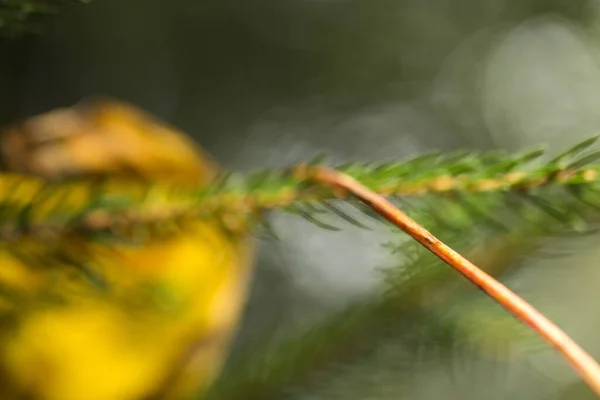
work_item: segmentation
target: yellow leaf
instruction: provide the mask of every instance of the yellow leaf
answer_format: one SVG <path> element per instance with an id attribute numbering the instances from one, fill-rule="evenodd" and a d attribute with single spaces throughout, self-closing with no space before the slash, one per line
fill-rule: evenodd
<path id="1" fill-rule="evenodd" d="M 96 400 L 187 399 L 210 384 L 224 360 L 243 305 L 252 256 L 250 237 L 229 235 L 217 220 L 186 221 L 167 237 L 150 235 L 142 245 L 94 241 L 64 235 L 49 241 L 26 239 L 0 245 L 0 400 Z M 39 201 L 38 209 L 60 206 L 76 209 L 98 189 L 93 177 L 122 178 L 190 185 L 207 184 L 215 175 L 216 165 L 185 136 L 130 105 L 111 100 L 94 100 L 31 118 L 8 129 L 2 137 L 1 149 L 5 164 L 11 173 L 36 175 L 44 180 L 63 180 L 73 178 L 91 178 L 86 182 L 74 183 L 67 201 L 54 198 Z M 6 199 L 23 204 L 30 200 L 37 184 L 24 187 L 0 186 L 0 203 Z M 101 190 L 118 190 L 118 186 L 105 186 Z M 89 271 L 103 282 L 95 282 Z"/>

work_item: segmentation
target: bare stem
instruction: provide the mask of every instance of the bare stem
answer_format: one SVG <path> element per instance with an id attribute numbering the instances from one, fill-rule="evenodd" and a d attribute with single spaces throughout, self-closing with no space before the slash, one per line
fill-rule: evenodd
<path id="1" fill-rule="evenodd" d="M 326 167 L 313 167 L 309 171 L 303 170 L 303 174 L 308 173 L 308 178 L 331 187 L 335 190 L 348 193 L 356 197 L 389 221 L 404 231 L 482 290 L 489 296 L 504 307 L 516 317 L 528 325 L 553 346 L 565 357 L 593 390 L 600 396 L 600 365 L 564 332 L 552 322 L 524 300 L 498 281 L 486 273 L 442 242 L 383 197 L 367 188 L 353 178 L 345 174 Z"/>

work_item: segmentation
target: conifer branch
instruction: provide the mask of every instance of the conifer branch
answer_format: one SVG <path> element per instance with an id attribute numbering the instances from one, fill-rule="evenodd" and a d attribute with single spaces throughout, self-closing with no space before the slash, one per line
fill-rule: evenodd
<path id="1" fill-rule="evenodd" d="M 324 204 L 329 211 L 356 225 L 357 221 L 331 204 L 329 200 L 340 199 L 350 200 L 346 195 L 308 182 L 304 176 L 305 169 L 312 164 L 302 164 L 285 171 L 265 171 L 246 176 L 227 175 L 208 187 L 186 188 L 132 181 L 112 180 L 51 183 L 35 178 L 7 174 L 0 176 L 0 187 L 27 192 L 29 196 L 0 195 L 0 204 L 5 212 L 0 220 L 0 239 L 8 241 L 27 235 L 54 235 L 66 233 L 82 233 L 123 231 L 134 225 L 154 226 L 162 222 L 177 219 L 219 217 L 230 230 L 246 229 L 248 221 L 257 220 L 262 212 L 277 209 L 282 209 L 299 215 L 323 227 L 335 228 L 316 219 L 313 204 Z M 566 210 L 555 210 L 542 199 L 542 190 L 562 189 L 593 207 L 600 207 L 597 202 L 600 178 L 600 165 L 590 165 L 600 158 L 600 153 L 595 152 L 575 157 L 598 139 L 594 137 L 581 143 L 542 166 L 528 169 L 529 164 L 543 153 L 538 150 L 514 157 L 497 153 L 453 156 L 427 155 L 403 162 L 365 165 L 356 163 L 339 166 L 335 169 L 355 179 L 380 195 L 407 198 L 433 195 L 456 199 L 476 193 L 514 193 L 559 219 L 578 218 Z M 76 202 L 69 200 L 75 187 L 89 191 L 84 200 Z M 106 187 L 118 187 L 118 192 L 102 189 Z M 565 222 L 576 224 L 580 222 L 570 220 Z M 24 202 L 23 197 L 33 200 Z"/>

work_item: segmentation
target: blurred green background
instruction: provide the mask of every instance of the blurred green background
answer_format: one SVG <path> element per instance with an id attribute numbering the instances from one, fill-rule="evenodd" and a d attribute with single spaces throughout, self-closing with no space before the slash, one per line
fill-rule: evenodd
<path id="1" fill-rule="evenodd" d="M 0 44 L 0 124 L 72 103 L 92 95 L 107 95 L 131 101 L 192 135 L 227 168 L 240 171 L 287 165 L 325 151 L 335 160 L 397 160 L 429 151 L 478 150 L 501 148 L 513 151 L 546 144 L 552 153 L 598 132 L 600 125 L 600 1 L 478 0 L 96 0 L 86 5 L 64 5 L 56 16 L 45 21 L 43 34 L 25 37 Z M 272 219 L 281 241 L 262 241 L 252 296 L 232 359 L 259 340 L 267 341 L 311 325 L 349 304 L 373 293 L 382 277 L 376 269 L 396 262 L 380 245 L 394 236 L 382 225 L 369 232 L 345 225 L 342 232 L 327 232 L 293 216 L 274 215 Z M 427 353 L 417 362 L 404 356 L 411 345 L 391 335 L 376 340 L 362 356 L 333 365 L 304 383 L 278 391 L 274 399 L 584 399 L 593 397 L 559 357 L 542 345 L 515 363 L 499 368 L 496 356 L 487 358 L 458 351 L 443 356 Z M 594 355 L 600 356 L 598 304 L 599 300 L 598 236 L 549 242 L 567 255 L 534 256 L 504 281 L 552 318 Z M 456 304 L 484 303 L 476 309 L 483 316 L 500 312 L 474 290 L 466 289 L 447 301 Z M 452 308 L 447 304 L 413 320 L 407 329 L 414 335 L 432 319 L 453 318 Z"/>

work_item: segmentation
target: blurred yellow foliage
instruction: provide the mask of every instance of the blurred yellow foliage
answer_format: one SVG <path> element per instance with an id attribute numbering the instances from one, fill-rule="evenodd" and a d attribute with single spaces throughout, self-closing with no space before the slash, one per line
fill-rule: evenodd
<path id="1" fill-rule="evenodd" d="M 172 224 L 169 235 L 149 236 L 142 244 L 98 241 L 66 234 L 48 240 L 25 238 L 0 244 L 0 399 L 77 400 L 188 399 L 211 383 L 224 360 L 243 305 L 252 255 L 251 239 L 244 235 L 230 235 L 217 220 L 198 220 Z M 123 179 L 191 185 L 207 183 L 215 176 L 216 166 L 187 137 L 129 105 L 111 100 L 94 100 L 31 118 L 8 129 L 2 137 L 2 153 L 6 169 L 12 173 L 38 176 L 41 180 L 19 185 L 19 175 L 6 175 L 0 186 L 0 199 L 10 199 L 14 203 L 27 203 L 44 181 L 76 178 L 69 188 L 69 195 L 39 201 L 38 209 L 44 209 L 45 201 L 76 209 L 99 189 L 118 191 L 120 185 L 105 185 L 106 180 Z M 128 190 L 127 183 L 121 183 L 122 190 Z"/>

